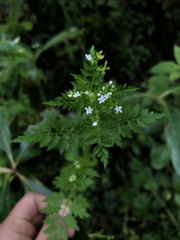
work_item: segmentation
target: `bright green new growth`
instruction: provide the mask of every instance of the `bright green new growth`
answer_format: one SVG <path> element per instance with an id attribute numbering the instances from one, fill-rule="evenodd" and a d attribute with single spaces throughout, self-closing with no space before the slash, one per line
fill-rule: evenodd
<path id="1" fill-rule="evenodd" d="M 26 133 L 22 136 L 18 137 L 15 141 L 23 141 L 35 143 L 39 143 L 40 147 L 47 147 L 48 150 L 55 148 L 65 155 L 67 162 L 66 166 L 60 171 L 60 175 L 55 178 L 54 184 L 57 189 L 57 193 L 53 193 L 46 198 L 47 204 L 47 208 L 43 211 L 48 215 L 45 221 L 49 226 L 45 232 L 52 235 L 47 240 L 60 239 L 67 240 L 67 227 L 74 229 L 78 229 L 77 217 L 81 219 L 89 216 L 87 211 L 88 205 L 85 192 L 95 185 L 95 181 L 98 176 L 96 166 L 98 163 L 97 159 L 100 159 L 106 168 L 108 161 L 108 148 L 115 146 L 123 147 L 123 139 L 131 138 L 135 132 L 137 134 L 141 131 L 149 124 L 161 116 L 151 113 L 146 109 L 141 110 L 140 106 L 134 105 L 131 101 L 131 93 L 137 90 L 137 88 L 125 85 L 119 86 L 112 80 L 106 82 L 104 78 L 108 69 L 107 62 L 102 63 L 104 57 L 102 52 L 96 52 L 92 46 L 89 54 L 87 54 L 81 70 L 81 75 L 73 74 L 74 79 L 72 89 L 51 101 L 44 104 L 54 107 L 60 107 L 67 110 L 67 115 L 60 114 L 59 111 L 54 108 L 47 109 L 42 115 L 43 120 L 35 125 L 30 127 Z M 63 213 L 63 209 L 69 210 Z M 62 210 L 59 215 L 57 213 Z"/>

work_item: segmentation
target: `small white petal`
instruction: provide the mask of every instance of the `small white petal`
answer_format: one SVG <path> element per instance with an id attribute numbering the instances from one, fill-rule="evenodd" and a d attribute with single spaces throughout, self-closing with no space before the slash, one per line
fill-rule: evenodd
<path id="1" fill-rule="evenodd" d="M 122 106 L 117 106 L 113 109 L 116 111 L 116 115 L 118 112 L 122 113 Z"/>
<path id="2" fill-rule="evenodd" d="M 93 109 L 89 106 L 87 107 L 85 107 L 86 113 L 87 114 L 92 114 Z"/>
<path id="3" fill-rule="evenodd" d="M 110 85 L 114 83 L 113 82 L 111 79 L 109 82 Z"/>
<path id="4" fill-rule="evenodd" d="M 19 43 L 20 39 L 20 37 L 15 37 L 17 38 L 13 39 L 13 43 L 15 44 Z"/>
<path id="5" fill-rule="evenodd" d="M 69 182 L 74 182 L 76 179 L 77 178 L 75 174 L 72 174 L 69 178 Z"/>
<path id="6" fill-rule="evenodd" d="M 102 95 L 98 98 L 99 104 L 100 104 L 105 102 L 106 98 L 104 95 Z"/>
<path id="7" fill-rule="evenodd" d="M 73 96 L 75 98 L 79 97 L 80 95 L 79 91 L 78 91 L 74 93 Z"/>
<path id="8" fill-rule="evenodd" d="M 92 58 L 90 54 L 85 54 L 86 59 L 87 59 L 89 62 Z"/>
<path id="9" fill-rule="evenodd" d="M 60 217 L 64 217 L 70 214 L 70 206 L 65 204 L 67 203 L 64 201 L 63 201 L 61 205 L 61 207 L 58 213 L 58 214 Z"/>
<path id="10" fill-rule="evenodd" d="M 89 91 L 85 91 L 86 96 L 88 93 L 89 95 Z"/>
<path id="11" fill-rule="evenodd" d="M 108 93 L 104 95 L 105 99 L 108 99 L 110 96 L 111 95 L 113 94 L 110 92 L 108 92 Z"/>
<path id="12" fill-rule="evenodd" d="M 94 126 L 98 126 L 96 125 L 98 124 L 96 120 L 95 123 L 94 121 L 92 125 Z"/>
<path id="13" fill-rule="evenodd" d="M 78 170 L 81 166 L 80 163 L 77 161 L 76 162 L 75 160 L 74 165 Z"/>

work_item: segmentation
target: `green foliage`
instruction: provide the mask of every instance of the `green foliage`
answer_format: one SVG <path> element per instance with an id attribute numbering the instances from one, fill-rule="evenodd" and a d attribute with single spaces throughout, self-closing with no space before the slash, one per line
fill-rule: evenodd
<path id="1" fill-rule="evenodd" d="M 69 163 L 60 170 L 60 175 L 55 178 L 54 184 L 60 193 L 60 197 L 56 193 L 45 200 L 49 203 L 44 212 L 50 216 L 44 221 L 50 225 L 46 231 L 48 234 L 60 236 L 63 240 L 67 239 L 66 227 L 70 227 L 76 230 L 77 228 L 75 218 L 84 218 L 89 216 L 87 209 L 88 205 L 86 197 L 81 194 L 86 191 L 95 184 L 94 179 L 98 176 L 95 161 L 98 157 L 102 162 L 106 168 L 109 154 L 107 148 L 116 146 L 123 146 L 123 139 L 131 138 L 134 133 L 139 134 L 147 125 L 160 118 L 161 115 L 151 113 L 146 109 L 141 110 L 139 106 L 131 103 L 130 100 L 131 93 L 138 89 L 124 85 L 118 87 L 111 79 L 107 84 L 104 79 L 106 70 L 108 70 L 107 63 L 101 64 L 103 57 L 102 51 L 97 53 L 93 46 L 90 50 L 90 54 L 86 54 L 86 60 L 83 65 L 85 69 L 81 69 L 81 75 L 73 75 L 76 81 L 72 83 L 74 88 L 64 93 L 59 97 L 53 100 L 44 104 L 73 111 L 73 117 L 69 119 L 61 114 L 56 109 L 46 110 L 43 114 L 43 120 L 34 126 L 30 126 L 28 130 L 24 135 L 15 139 L 14 142 L 22 141 L 32 143 L 39 143 L 39 147 L 47 147 L 47 149 L 58 148 L 61 153 L 66 152 L 66 156 Z M 58 210 L 62 208 L 63 204 L 70 209 L 70 213 L 64 215 L 65 226 L 62 226 L 61 219 L 59 224 L 55 224 L 59 220 L 53 215 L 57 216 Z M 76 139 L 75 143 L 71 139 Z"/>
<path id="2" fill-rule="evenodd" d="M 172 163 L 177 173 L 180 174 L 179 157 L 180 152 L 179 151 L 179 138 L 178 134 L 179 128 L 179 119 L 180 115 L 177 102 L 178 102 L 180 90 L 180 86 L 178 82 L 179 76 L 180 65 L 179 56 L 180 48 L 177 46 L 175 46 L 174 49 L 175 62 L 171 61 L 160 63 L 151 68 L 150 72 L 155 75 L 149 79 L 149 92 L 154 100 L 163 108 L 161 110 L 167 119 L 166 125 L 164 128 L 164 136 L 169 150 Z M 174 101 L 169 101 L 171 95 L 172 97 L 173 95 Z M 163 89 L 162 86 L 163 82 L 164 84 Z"/>
<path id="3" fill-rule="evenodd" d="M 0 2 L 0 167 L 0 219 L 3 220 L 20 197 L 27 191 L 35 191 L 48 195 L 45 221 L 49 225 L 46 232 L 52 234 L 49 239 L 54 240 L 61 237 L 67 240 L 67 226 L 77 230 L 73 239 L 118 239 L 143 240 L 154 239 L 174 240 L 179 238 L 180 213 L 179 208 L 180 204 L 179 127 L 180 60 L 179 35 L 179 1 L 156 1 L 134 0 L 129 1 L 101 0 L 93 1 L 89 0 L 59 1 L 37 1 L 7 0 Z M 93 43 L 97 49 L 103 49 L 103 54 L 91 48 L 90 54 L 86 55 Z M 150 76 L 146 73 L 150 67 Z M 172 50 L 174 45 L 174 55 Z"/>

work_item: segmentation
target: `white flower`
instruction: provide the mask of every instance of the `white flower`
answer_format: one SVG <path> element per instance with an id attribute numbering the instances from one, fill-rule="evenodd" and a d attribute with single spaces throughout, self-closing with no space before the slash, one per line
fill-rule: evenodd
<path id="1" fill-rule="evenodd" d="M 104 103 L 106 99 L 104 95 L 102 95 L 98 98 L 99 104 Z"/>
<path id="2" fill-rule="evenodd" d="M 113 84 L 113 81 L 111 79 L 109 82 L 109 85 Z"/>
<path id="3" fill-rule="evenodd" d="M 18 43 L 19 43 L 20 39 L 20 37 L 18 37 L 14 38 L 11 42 L 10 40 L 10 45 L 14 45 Z"/>
<path id="4" fill-rule="evenodd" d="M 20 39 L 20 37 L 16 37 L 13 41 L 15 44 L 19 43 Z"/>
<path id="5" fill-rule="evenodd" d="M 72 174 L 69 178 L 69 182 L 74 182 L 76 179 L 77 178 L 75 174 Z"/>
<path id="6" fill-rule="evenodd" d="M 61 208 L 59 212 L 58 211 L 58 215 L 61 217 L 64 217 L 70 214 L 70 208 L 65 202 L 64 200 L 61 205 Z"/>
<path id="7" fill-rule="evenodd" d="M 80 163 L 77 161 L 76 162 L 75 160 L 74 165 L 78 170 L 81 166 Z"/>
<path id="8" fill-rule="evenodd" d="M 112 94 L 112 92 L 108 92 L 108 93 L 104 95 L 107 100 Z"/>
<path id="9" fill-rule="evenodd" d="M 98 122 L 96 121 L 94 122 L 93 122 L 92 126 L 97 126 Z"/>
<path id="10" fill-rule="evenodd" d="M 79 91 L 78 91 L 74 93 L 73 96 L 75 98 L 79 97 L 80 95 Z"/>
<path id="11" fill-rule="evenodd" d="M 92 114 L 93 109 L 89 106 L 87 107 L 85 107 L 86 113 L 87 114 Z"/>
<path id="12" fill-rule="evenodd" d="M 85 91 L 86 96 L 88 93 L 89 95 L 89 91 Z"/>
<path id="13" fill-rule="evenodd" d="M 87 59 L 89 62 L 92 58 L 90 54 L 85 54 L 86 59 Z"/>
<path id="14" fill-rule="evenodd" d="M 99 99 L 98 97 L 99 104 L 104 103 L 110 96 L 111 95 L 113 94 L 110 92 L 108 92 L 108 93 L 104 95 L 100 95 Z M 99 95 L 98 94 L 98 96 L 99 96 Z"/>
<path id="15" fill-rule="evenodd" d="M 34 43 L 30 46 L 34 49 L 38 48 L 40 45 L 40 43 L 38 42 L 36 42 Z"/>
<path id="16" fill-rule="evenodd" d="M 122 113 L 122 106 L 117 106 L 113 109 L 116 111 L 116 115 L 118 112 Z"/>

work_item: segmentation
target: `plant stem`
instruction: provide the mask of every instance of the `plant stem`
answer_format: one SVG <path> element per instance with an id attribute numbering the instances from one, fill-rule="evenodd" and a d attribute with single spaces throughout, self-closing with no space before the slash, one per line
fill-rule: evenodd
<path id="1" fill-rule="evenodd" d="M 179 224 L 177 220 L 171 210 L 168 208 L 167 207 L 165 203 L 161 197 L 154 191 L 152 192 L 156 199 L 158 200 L 162 207 L 166 208 L 165 209 L 166 214 L 167 214 L 171 221 L 174 225 L 175 227 L 179 228 Z"/>
<path id="2" fill-rule="evenodd" d="M 32 186 L 28 183 L 26 179 L 22 174 L 17 171 L 15 171 L 15 175 L 23 182 L 24 182 L 27 187 L 32 190 L 33 190 Z"/>
<path id="3" fill-rule="evenodd" d="M 172 122 L 173 118 L 172 119 L 172 114 L 171 114 L 167 103 L 163 100 L 161 100 L 160 103 L 161 104 L 163 108 L 165 113 L 169 120 L 169 122 Z"/>
<path id="4" fill-rule="evenodd" d="M 0 175 L 2 173 L 6 174 L 7 173 L 12 173 L 13 172 L 12 169 L 7 168 L 3 167 L 0 167 Z"/>
<path id="5" fill-rule="evenodd" d="M 158 96 L 158 100 L 160 101 L 167 96 L 173 93 L 178 92 L 180 91 L 180 87 L 175 87 L 171 89 L 164 92 Z"/>
<path id="6" fill-rule="evenodd" d="M 10 162 L 12 169 L 15 170 L 16 168 L 16 164 L 14 160 L 13 156 L 11 152 L 8 153 L 8 158 Z"/>

